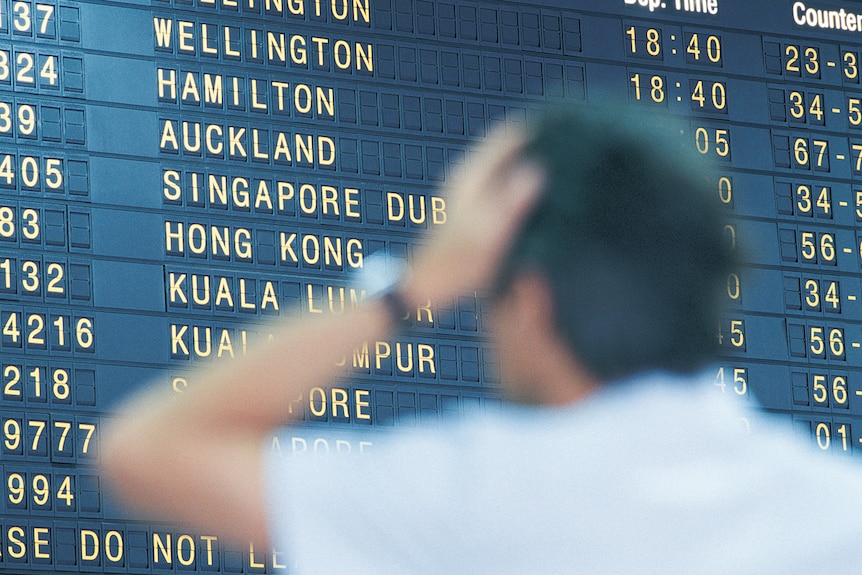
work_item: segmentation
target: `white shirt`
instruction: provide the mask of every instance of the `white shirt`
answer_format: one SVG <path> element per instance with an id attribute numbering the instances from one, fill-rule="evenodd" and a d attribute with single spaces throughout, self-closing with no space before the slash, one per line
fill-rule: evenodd
<path id="1" fill-rule="evenodd" d="M 268 456 L 267 485 L 273 542 L 299 566 L 299 573 L 505 573 L 674 574 L 856 573 L 862 566 L 862 468 L 849 461 L 814 452 L 809 443 L 777 424 L 724 398 L 711 385 L 660 375 L 651 375 L 611 385 L 582 402 L 561 408 L 512 407 L 495 416 L 477 417 L 442 428 L 393 433 L 385 442 L 375 440 L 373 454 L 356 457 Z"/>

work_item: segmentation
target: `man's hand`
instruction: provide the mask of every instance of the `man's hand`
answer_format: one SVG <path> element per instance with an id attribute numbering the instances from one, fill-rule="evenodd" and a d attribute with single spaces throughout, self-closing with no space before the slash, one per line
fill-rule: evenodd
<path id="1" fill-rule="evenodd" d="M 489 287 L 523 220 L 529 212 L 543 186 L 544 175 L 540 168 L 522 157 L 525 135 L 510 126 L 506 131 L 500 127 L 471 155 L 448 187 L 448 219 L 446 224 L 429 238 L 428 244 L 415 260 L 412 271 L 405 280 L 404 289 L 405 300 L 412 303 L 449 297 L 467 289 L 485 290 Z"/>

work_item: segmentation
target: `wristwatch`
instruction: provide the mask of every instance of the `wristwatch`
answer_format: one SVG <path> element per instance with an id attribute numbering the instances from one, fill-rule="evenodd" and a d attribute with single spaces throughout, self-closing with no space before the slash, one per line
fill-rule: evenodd
<path id="1" fill-rule="evenodd" d="M 355 284 L 360 291 L 364 291 L 366 300 L 382 302 L 394 323 L 402 322 L 409 317 L 410 310 L 400 289 L 400 285 L 406 267 L 402 260 L 389 257 L 382 251 L 378 251 L 365 258 L 362 266 L 356 275 Z"/>

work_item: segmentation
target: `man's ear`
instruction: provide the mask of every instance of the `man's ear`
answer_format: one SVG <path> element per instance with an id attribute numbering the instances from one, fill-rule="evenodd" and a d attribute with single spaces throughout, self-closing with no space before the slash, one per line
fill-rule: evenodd
<path id="1" fill-rule="evenodd" d="M 509 378 L 505 385 L 510 398 L 520 402 L 542 404 L 563 404 L 575 401 L 593 392 L 599 382 L 571 351 L 558 329 L 552 288 L 547 280 L 539 273 L 522 273 L 513 278 L 508 289 L 499 301 L 501 308 L 498 317 L 505 321 L 498 327 L 497 339 L 503 353 L 501 364 Z"/>

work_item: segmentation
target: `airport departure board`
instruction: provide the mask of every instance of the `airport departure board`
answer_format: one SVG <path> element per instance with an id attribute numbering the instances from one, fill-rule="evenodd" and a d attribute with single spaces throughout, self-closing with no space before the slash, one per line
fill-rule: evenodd
<path id="1" fill-rule="evenodd" d="M 408 263 L 425 232 L 447 224 L 447 204 L 438 186 L 495 121 L 523 122 L 541 101 L 621 99 L 680 117 L 692 149 L 718 163 L 714 198 L 733 218 L 725 230 L 728 242 L 745 247 L 745 263 L 727 278 L 727 312 L 715 330 L 725 358 L 715 372 L 715 390 L 780 414 L 828 458 L 862 449 L 862 3 L 815 0 L 543 0 L 526 2 L 477 0 L 0 0 L 0 572 L 270 573 L 291 562 L 279 549 L 226 549 L 216 537 L 134 520 L 117 508 L 103 491 L 96 469 L 100 431 L 115 401 L 149 381 L 181 393 L 195 384 L 192 369 L 206 360 L 240 356 L 265 318 L 342 312 L 364 299 L 351 277 L 378 250 Z M 362 450 L 374 442 L 355 440 L 350 432 L 420 425 L 472 410 L 498 410 L 495 359 L 483 330 L 486 310 L 480 294 L 420 305 L 392 339 L 365 342 L 344 359 L 346 375 L 330 389 L 314 388 L 292 406 L 302 424 L 276 450 Z"/>

